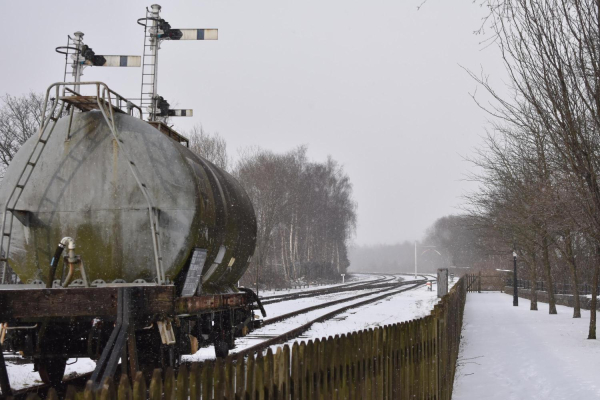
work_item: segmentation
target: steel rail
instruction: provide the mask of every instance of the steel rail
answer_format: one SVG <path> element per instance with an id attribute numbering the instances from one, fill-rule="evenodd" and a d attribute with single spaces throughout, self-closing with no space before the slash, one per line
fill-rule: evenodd
<path id="1" fill-rule="evenodd" d="M 263 326 L 269 325 L 303 314 L 316 310 L 343 303 L 384 292 L 391 290 L 392 287 L 404 286 L 412 284 L 417 281 L 405 281 L 393 284 L 385 285 L 385 287 L 379 290 L 350 297 L 348 297 L 308 307 L 268 319 L 264 320 Z"/>
<path id="2" fill-rule="evenodd" d="M 300 299 L 300 298 L 315 297 L 321 295 L 336 293 L 353 290 L 361 290 L 363 289 L 377 287 L 386 282 L 392 281 L 396 277 L 383 277 L 377 280 L 366 282 L 358 282 L 350 284 L 337 286 L 321 289 L 314 290 L 307 292 L 299 292 L 282 295 L 264 297 L 260 297 L 263 304 L 271 304 L 286 301 Z"/>
<path id="3" fill-rule="evenodd" d="M 364 281 L 350 282 L 343 284 L 334 285 L 324 288 L 319 288 L 317 287 L 308 291 L 289 293 L 284 293 L 267 296 L 261 296 L 261 299 L 268 300 L 275 299 L 288 296 L 292 296 L 299 293 L 305 294 L 318 292 L 336 288 L 345 288 L 359 285 L 363 285 L 376 283 L 384 281 L 390 280 L 390 276 L 380 276 L 376 279 L 369 281 Z M 280 290 L 283 292 L 285 289 Z"/>

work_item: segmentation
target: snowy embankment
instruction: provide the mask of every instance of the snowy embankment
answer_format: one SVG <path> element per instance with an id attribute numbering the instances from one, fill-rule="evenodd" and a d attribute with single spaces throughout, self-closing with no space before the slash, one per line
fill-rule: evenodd
<path id="1" fill-rule="evenodd" d="M 453 400 L 498 399 L 542 399 L 547 400 L 600 399 L 599 361 L 600 357 L 600 340 L 587 340 L 589 321 L 589 311 L 581 310 L 582 319 L 572 319 L 573 308 L 557 305 L 558 315 L 548 315 L 548 304 L 538 303 L 539 311 L 530 311 L 530 301 L 520 298 L 518 307 L 512 307 L 512 296 L 500 293 L 468 293 L 465 311 L 462 339 L 453 395 Z"/>

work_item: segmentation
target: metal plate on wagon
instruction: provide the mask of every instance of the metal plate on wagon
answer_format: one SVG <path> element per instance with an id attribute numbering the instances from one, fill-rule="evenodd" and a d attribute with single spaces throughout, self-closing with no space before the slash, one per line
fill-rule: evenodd
<path id="1" fill-rule="evenodd" d="M 184 297 L 190 297 L 194 295 L 198 286 L 200 282 L 202 271 L 203 270 L 207 255 L 207 249 L 195 248 L 192 257 L 188 271 L 186 277 L 181 296 Z"/>

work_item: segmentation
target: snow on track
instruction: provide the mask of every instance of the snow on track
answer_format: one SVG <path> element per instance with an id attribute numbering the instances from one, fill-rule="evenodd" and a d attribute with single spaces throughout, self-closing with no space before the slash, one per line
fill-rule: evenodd
<path id="1" fill-rule="evenodd" d="M 388 320 L 392 323 L 415 318 L 428 314 L 437 300 L 435 285 L 434 290 L 429 292 L 424 286 L 392 296 L 394 300 L 390 308 L 385 299 L 381 300 L 373 304 L 362 306 L 356 309 L 349 310 L 337 316 L 332 320 L 317 324 L 302 335 L 299 339 L 317 338 L 344 333 L 369 327 L 378 326 L 384 320 Z M 246 337 L 236 339 L 236 348 L 230 352 L 232 354 L 256 345 L 267 339 L 274 337 L 303 325 L 314 319 L 340 308 L 376 297 L 386 293 L 392 293 L 401 289 L 396 287 L 354 300 L 312 311 L 263 327 L 254 331 Z M 182 357 L 185 362 L 201 361 L 214 358 L 214 351 L 212 347 L 208 347 L 199 350 L 196 354 Z M 356 321 L 354 325 L 340 322 L 344 320 L 344 315 L 353 315 L 353 313 L 361 316 L 350 318 L 350 321 Z M 403 314 L 397 313 L 400 308 L 406 309 L 412 307 L 411 311 Z M 420 293 L 417 295 L 409 295 L 414 292 Z M 401 288 L 405 289 L 411 286 L 406 286 Z M 407 281 L 413 280 L 409 277 Z M 353 325 L 357 329 L 352 329 Z"/>
<path id="2" fill-rule="evenodd" d="M 429 314 L 438 301 L 435 283 L 432 291 L 428 291 L 426 287 L 420 287 L 397 294 L 370 304 L 346 311 L 330 320 L 315 324 L 299 338 L 290 341 L 286 343 L 291 346 L 294 341 L 321 338 L 349 333 L 366 329 L 378 327 L 424 317 Z M 282 344 L 271 347 L 274 352 Z"/>
<path id="3" fill-rule="evenodd" d="M 264 307 L 267 313 L 267 319 L 275 317 L 306 308 L 329 302 L 352 297 L 371 292 L 376 292 L 382 290 L 382 288 L 369 288 L 365 289 L 361 289 L 345 291 L 343 292 L 323 294 L 312 297 L 307 297 L 296 299 L 285 300 L 277 303 L 266 304 Z M 385 283 L 399 282 L 403 281 L 402 277 L 395 277 L 395 279 Z"/>
<path id="4" fill-rule="evenodd" d="M 512 306 L 512 296 L 501 293 L 468 293 L 464 318 L 463 337 L 452 399 L 467 400 L 484 399 L 488 400 L 535 399 L 569 400 L 574 399 L 600 399 L 600 383 L 598 378 L 600 354 L 600 341 L 587 339 L 590 311 L 581 309 L 581 319 L 572 319 L 573 308 L 557 305 L 558 315 L 549 315 L 547 303 L 538 303 L 538 311 L 530 311 L 530 301 L 520 297 L 518 307 Z"/>
<path id="5" fill-rule="evenodd" d="M 340 283 L 316 286 L 312 286 L 307 288 L 290 289 L 278 290 L 268 290 L 260 291 L 259 295 L 261 299 L 266 298 L 278 296 L 282 296 L 295 293 L 302 293 L 329 288 L 337 287 L 341 287 L 350 285 L 354 285 L 360 283 L 367 283 L 371 281 L 375 281 L 381 279 L 384 275 L 360 274 L 353 274 L 351 279 L 346 279 L 345 283 Z"/>
<path id="6" fill-rule="evenodd" d="M 234 350 L 230 351 L 230 354 L 234 354 L 237 352 L 261 343 L 266 340 L 301 326 L 318 317 L 345 306 L 367 300 L 370 298 L 380 296 L 386 292 L 381 292 L 375 294 L 341 304 L 338 304 L 305 313 L 270 325 L 264 326 L 255 330 L 246 337 L 236 339 L 236 346 Z M 215 359 L 213 346 L 200 349 L 196 354 L 183 356 L 183 361 L 190 362 L 197 361 L 201 361 L 209 359 Z M 398 288 L 388 289 L 388 292 L 400 290 Z"/>

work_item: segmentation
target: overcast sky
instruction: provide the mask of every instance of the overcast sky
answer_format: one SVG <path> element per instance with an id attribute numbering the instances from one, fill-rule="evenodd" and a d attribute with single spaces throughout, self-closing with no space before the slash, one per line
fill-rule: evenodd
<path id="1" fill-rule="evenodd" d="M 219 28 L 219 41 L 163 43 L 160 57 L 158 92 L 175 106 L 194 109 L 195 117 L 174 121 L 182 130 L 201 123 L 210 132 L 220 132 L 234 157 L 240 148 L 254 145 L 281 152 L 300 145 L 308 145 L 310 158 L 322 162 L 329 154 L 343 165 L 353 184 L 359 214 L 356 244 L 390 243 L 421 238 L 426 228 L 440 216 L 458 212 L 461 196 L 474 185 L 463 180 L 472 167 L 462 159 L 480 143 L 489 119 L 470 98 L 477 86 L 460 66 L 485 71 L 500 86 L 504 75 L 497 49 L 480 44 L 484 37 L 473 35 L 486 11 L 469 0 L 430 0 L 418 11 L 421 0 L 311 0 L 293 1 L 276 0 L 162 1 L 162 16 L 175 28 Z M 78 30 L 85 32 L 84 42 L 100 54 L 142 54 L 143 30 L 136 22 L 151 3 L 138 1 L 18 1 L 2 2 L 2 30 L 0 76 L 0 94 L 18 95 L 30 91 L 43 92 L 51 83 L 63 80 L 64 58 L 53 51 L 55 47 L 66 44 L 66 36 Z M 101 80 L 126 97 L 140 97 L 141 68 L 87 68 L 82 80 Z"/>

